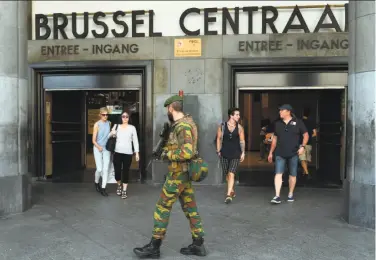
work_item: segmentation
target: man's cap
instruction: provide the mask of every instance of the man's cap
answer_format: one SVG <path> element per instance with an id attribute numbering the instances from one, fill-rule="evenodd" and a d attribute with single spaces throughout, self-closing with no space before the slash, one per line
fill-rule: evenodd
<path id="1" fill-rule="evenodd" d="M 165 101 L 164 106 L 165 107 L 166 107 L 173 103 L 174 102 L 179 101 L 183 101 L 183 97 L 182 97 L 178 95 L 175 95 L 170 97 Z"/>
<path id="2" fill-rule="evenodd" d="M 285 110 L 292 111 L 293 109 L 291 105 L 289 104 L 284 104 L 278 108 L 280 109 L 278 110 Z"/>

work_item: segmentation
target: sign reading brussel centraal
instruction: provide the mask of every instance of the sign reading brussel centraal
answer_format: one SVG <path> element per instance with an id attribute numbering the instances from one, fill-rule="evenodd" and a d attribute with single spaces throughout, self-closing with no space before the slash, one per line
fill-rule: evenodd
<path id="1" fill-rule="evenodd" d="M 41 40 L 49 39 L 52 33 L 52 39 L 59 39 L 60 34 L 62 39 L 68 39 L 67 33 L 68 27 L 72 32 L 73 38 L 80 39 L 86 39 L 90 34 L 95 38 L 105 38 L 111 34 L 114 38 L 135 37 L 162 37 L 163 33 L 154 31 L 154 18 L 155 14 L 154 10 L 136 10 L 129 13 L 122 11 L 117 11 L 111 14 L 112 19 L 115 25 L 122 28 L 113 28 L 105 22 L 105 18 L 109 15 L 101 11 L 91 14 L 84 12 L 82 17 L 78 18 L 78 14 L 74 12 L 70 14 L 56 13 L 52 14 L 52 20 L 46 14 L 35 14 L 35 40 Z M 308 27 L 305 19 L 300 10 L 299 6 L 295 6 L 283 30 L 279 32 L 275 25 L 278 21 L 278 8 L 273 6 L 248 6 L 244 7 L 236 7 L 231 10 L 228 8 L 207 8 L 201 9 L 194 7 L 187 9 L 180 15 L 179 24 L 182 31 L 185 35 L 190 36 L 228 34 L 227 25 L 230 26 L 233 34 L 239 34 L 240 21 L 239 16 L 241 12 L 248 16 L 247 31 L 248 34 L 253 34 L 253 17 L 255 13 L 260 12 L 262 16 L 261 23 L 261 30 L 262 34 L 266 34 L 269 27 L 273 34 L 280 33 L 287 33 L 293 31 L 298 31 L 306 33 L 311 33 Z M 321 16 L 312 32 L 321 32 L 322 29 L 331 29 L 337 32 L 348 32 L 348 4 L 345 4 L 345 25 L 342 29 L 328 4 L 323 10 Z M 204 14 L 204 31 L 199 29 L 195 30 L 191 25 L 189 30 L 186 24 L 186 18 L 193 14 Z M 209 26 L 218 22 L 215 16 L 220 11 L 222 15 L 221 31 L 209 30 Z M 145 19 L 148 19 L 148 34 L 138 31 L 141 26 L 145 24 Z M 130 25 L 122 19 L 128 15 L 132 16 Z M 101 27 L 98 31 L 88 27 L 93 22 L 97 27 Z M 78 32 L 78 23 L 83 23 L 83 31 Z M 147 12 L 149 17 L 143 18 Z M 129 35 L 130 27 L 132 33 Z M 71 19 L 67 18 L 71 15 Z M 297 23 L 293 22 L 297 19 Z"/>

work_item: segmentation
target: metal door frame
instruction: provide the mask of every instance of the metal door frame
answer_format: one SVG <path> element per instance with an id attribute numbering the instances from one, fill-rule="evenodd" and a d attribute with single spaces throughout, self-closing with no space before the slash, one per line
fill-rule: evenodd
<path id="1" fill-rule="evenodd" d="M 29 167 L 33 177 L 43 178 L 45 172 L 44 165 L 45 158 L 43 137 L 45 136 L 44 125 L 44 94 L 46 90 L 43 86 L 42 76 L 46 75 L 57 74 L 70 74 L 78 72 L 85 72 L 89 74 L 93 74 L 105 71 L 118 72 L 127 74 L 127 71 L 137 71 L 141 72 L 142 78 L 142 83 L 141 88 L 137 88 L 140 92 L 140 114 L 142 115 L 141 132 L 144 136 L 143 141 L 140 146 L 144 152 L 140 154 L 140 175 L 142 182 L 147 179 L 151 179 L 151 172 L 146 168 L 148 161 L 152 159 L 152 155 L 150 149 L 146 149 L 146 144 L 153 142 L 152 137 L 153 126 L 152 101 L 152 69 L 153 61 L 84 61 L 82 62 L 46 62 L 30 64 L 29 75 L 30 98 L 29 103 L 31 108 L 28 112 L 28 119 L 30 123 L 29 147 L 29 153 L 31 158 Z M 132 88 L 124 88 L 102 89 L 98 88 L 94 89 L 86 88 L 84 89 L 76 89 L 81 91 L 92 90 L 104 90 L 113 91 L 121 90 L 123 91 Z M 50 91 L 66 90 L 71 91 L 75 89 L 51 89 Z"/>
<path id="2" fill-rule="evenodd" d="M 287 71 L 292 72 L 298 71 L 302 68 L 309 68 L 309 71 L 314 72 L 324 71 L 322 72 L 331 71 L 348 73 L 348 56 L 321 56 L 312 57 L 302 56 L 300 57 L 263 57 L 241 58 L 224 58 L 222 63 L 223 73 L 223 82 L 222 117 L 227 119 L 227 109 L 235 104 L 239 94 L 236 90 L 236 72 L 245 71 L 254 73 L 257 72 L 283 72 Z M 346 87 L 345 89 L 346 93 L 348 90 Z"/>
<path id="3" fill-rule="evenodd" d="M 239 92 L 242 91 L 247 91 L 266 90 L 270 91 L 279 90 L 291 91 L 296 90 L 323 90 L 328 89 L 326 90 L 335 89 L 341 89 L 346 90 L 346 86 L 308 86 L 310 87 L 304 86 L 290 86 L 282 87 L 278 86 L 274 87 L 252 86 L 249 86 L 251 87 L 247 87 L 235 88 L 235 106 L 238 107 L 239 105 Z"/>

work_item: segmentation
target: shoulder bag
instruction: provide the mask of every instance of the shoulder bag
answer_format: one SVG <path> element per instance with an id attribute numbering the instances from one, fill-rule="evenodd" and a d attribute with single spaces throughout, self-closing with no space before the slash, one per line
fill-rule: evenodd
<path id="1" fill-rule="evenodd" d="M 116 135 L 110 137 L 109 138 L 106 144 L 106 150 L 110 151 L 111 152 L 115 152 L 116 142 L 116 137 L 117 139 Z M 118 125 L 117 123 L 115 130 L 117 130 L 118 129 Z"/>

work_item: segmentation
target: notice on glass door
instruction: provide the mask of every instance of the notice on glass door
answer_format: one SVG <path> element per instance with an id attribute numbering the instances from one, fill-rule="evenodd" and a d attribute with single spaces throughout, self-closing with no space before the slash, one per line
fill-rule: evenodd
<path id="1" fill-rule="evenodd" d="M 87 122 L 88 134 L 92 135 L 93 133 L 93 129 L 94 125 L 99 119 L 99 109 L 88 109 L 87 118 Z"/>

